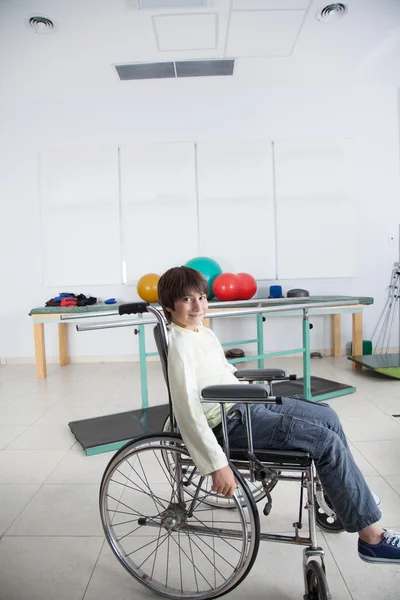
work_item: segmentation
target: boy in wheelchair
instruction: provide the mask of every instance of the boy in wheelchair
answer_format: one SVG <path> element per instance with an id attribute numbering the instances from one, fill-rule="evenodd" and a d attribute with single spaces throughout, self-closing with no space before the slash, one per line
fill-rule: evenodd
<path id="1" fill-rule="evenodd" d="M 220 444 L 222 438 L 221 413 L 220 404 L 201 404 L 201 390 L 209 385 L 242 384 L 234 375 L 236 369 L 227 362 L 221 345 L 213 332 L 201 325 L 208 307 L 207 299 L 208 287 L 203 275 L 191 268 L 182 266 L 170 269 L 159 279 L 158 290 L 159 301 L 169 324 L 168 375 L 175 417 L 182 437 L 195 464 L 201 475 L 211 475 L 213 492 L 232 497 L 236 487 L 235 478 Z M 369 489 L 352 456 L 338 416 L 329 405 L 288 397 L 282 399 L 282 404 L 255 404 L 250 406 L 254 449 L 297 450 L 309 452 L 315 463 L 319 478 L 334 509 L 348 532 L 359 532 L 358 551 L 360 558 L 368 562 L 400 563 L 400 534 L 383 528 L 377 523 L 381 517 L 376 499 Z M 242 404 L 226 404 L 229 442 L 236 448 L 247 448 L 246 412 Z"/>

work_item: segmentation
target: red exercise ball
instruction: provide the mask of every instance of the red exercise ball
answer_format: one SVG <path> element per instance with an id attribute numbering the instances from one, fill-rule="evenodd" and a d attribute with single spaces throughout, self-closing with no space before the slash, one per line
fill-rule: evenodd
<path id="1" fill-rule="evenodd" d="M 240 281 L 237 275 L 232 273 L 222 273 L 221 275 L 217 276 L 213 283 L 212 288 L 213 292 L 218 299 L 222 301 L 228 301 L 237 300 L 240 289 Z"/>
<path id="2" fill-rule="evenodd" d="M 253 276 L 247 273 L 239 273 L 237 276 L 240 282 L 239 285 L 239 293 L 236 299 L 241 300 L 247 300 L 252 298 L 255 294 L 257 290 L 257 285 L 256 281 Z"/>

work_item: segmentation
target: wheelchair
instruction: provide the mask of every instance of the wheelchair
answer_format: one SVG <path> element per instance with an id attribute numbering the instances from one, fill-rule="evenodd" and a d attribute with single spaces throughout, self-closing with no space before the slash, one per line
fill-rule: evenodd
<path id="1" fill-rule="evenodd" d="M 297 451 L 253 450 L 250 414 L 250 403 L 280 403 L 282 398 L 270 396 L 266 387 L 255 382 L 268 381 L 271 389 L 274 381 L 295 378 L 278 369 L 241 370 L 237 372 L 238 379 L 248 381 L 250 385 L 210 386 L 202 390 L 202 402 L 220 402 L 224 440 L 224 448 L 237 481 L 237 490 L 231 499 L 213 493 L 211 476 L 200 476 L 176 427 L 169 390 L 167 369 L 168 351 L 168 336 L 165 319 L 159 310 L 143 302 L 119 306 L 120 314 L 141 314 L 148 311 L 157 319 L 154 334 L 169 395 L 169 414 L 160 433 L 142 435 L 130 441 L 115 454 L 107 466 L 101 482 L 99 500 L 101 520 L 106 537 L 116 558 L 135 579 L 152 591 L 167 598 L 186 600 L 210 600 L 229 593 L 241 583 L 250 572 L 256 558 L 261 541 L 280 542 L 303 546 L 304 600 L 327 600 L 331 598 L 327 582 L 324 552 L 317 542 L 317 524 L 324 530 L 334 532 L 343 531 L 343 527 L 323 491 L 309 453 Z M 265 500 L 263 515 L 268 516 L 272 508 L 272 491 L 279 481 L 299 482 L 299 511 L 292 535 L 262 533 L 257 502 Z M 227 419 L 225 404 L 232 401 L 245 404 L 248 450 L 230 448 L 227 433 Z M 303 507 L 308 513 L 308 535 L 299 535 L 303 525 Z"/>

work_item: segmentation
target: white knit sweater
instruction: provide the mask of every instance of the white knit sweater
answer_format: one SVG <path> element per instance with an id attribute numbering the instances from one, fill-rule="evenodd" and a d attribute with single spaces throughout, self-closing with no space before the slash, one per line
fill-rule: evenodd
<path id="1" fill-rule="evenodd" d="M 193 460 L 201 475 L 208 474 L 227 465 L 227 460 L 211 429 L 221 422 L 221 412 L 219 404 L 201 404 L 201 391 L 205 386 L 224 384 L 241 384 L 234 375 L 236 369 L 227 362 L 221 345 L 215 335 L 210 329 L 200 326 L 197 331 L 186 329 L 172 323 L 169 327 L 168 370 L 169 380 L 174 412 L 181 435 Z M 233 404 L 226 404 L 227 412 Z"/>

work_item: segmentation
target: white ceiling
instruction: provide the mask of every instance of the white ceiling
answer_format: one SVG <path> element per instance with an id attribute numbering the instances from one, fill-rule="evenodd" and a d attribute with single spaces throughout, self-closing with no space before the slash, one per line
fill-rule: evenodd
<path id="1" fill-rule="evenodd" d="M 238 58 L 234 78 L 249 82 L 281 85 L 288 84 L 351 82 L 379 82 L 400 85 L 400 0 L 342 0 L 348 7 L 348 14 L 343 20 L 333 23 L 321 23 L 315 18 L 318 11 L 332 0 L 209 0 L 203 9 L 138 10 L 137 0 L 0 0 L 0 78 L 17 88 L 29 82 L 36 86 L 51 84 L 59 90 L 90 87 L 146 85 L 146 82 L 119 82 L 112 65 L 136 62 L 154 62 L 188 59 Z M 56 23 L 55 32 L 46 35 L 35 33 L 27 27 L 25 21 L 33 15 L 43 15 Z"/>
<path id="2" fill-rule="evenodd" d="M 152 17 L 157 47 L 160 52 L 169 52 L 174 51 L 179 52 L 183 50 L 216 50 L 218 43 L 218 13 L 203 13 L 201 14 L 173 14 L 153 15 Z"/>

